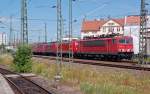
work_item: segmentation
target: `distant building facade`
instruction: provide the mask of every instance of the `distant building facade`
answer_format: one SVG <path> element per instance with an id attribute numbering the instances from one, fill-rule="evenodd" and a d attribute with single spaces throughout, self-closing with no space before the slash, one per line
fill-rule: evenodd
<path id="1" fill-rule="evenodd" d="M 124 29 L 125 27 L 124 31 L 124 35 L 128 36 L 132 36 L 133 38 L 133 42 L 134 54 L 138 54 L 139 52 L 139 38 L 140 24 L 140 16 L 127 16 L 126 15 L 125 20 Z"/>

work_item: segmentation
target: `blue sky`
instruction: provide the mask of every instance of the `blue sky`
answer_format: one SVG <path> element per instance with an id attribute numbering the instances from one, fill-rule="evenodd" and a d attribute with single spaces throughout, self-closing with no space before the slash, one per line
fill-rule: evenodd
<path id="1" fill-rule="evenodd" d="M 80 34 L 81 24 L 84 16 L 86 15 L 86 18 L 92 20 L 92 19 L 107 18 L 108 16 L 118 18 L 118 17 L 122 17 L 126 15 L 138 15 L 140 10 L 140 0 L 76 0 L 76 2 L 73 2 L 73 19 L 75 19 L 78 21 L 74 23 L 73 24 L 73 31 L 75 36 L 79 36 Z M 38 20 L 29 20 L 29 40 L 33 42 L 38 41 L 38 36 L 41 36 L 41 41 L 44 41 L 44 23 L 47 23 L 48 31 L 48 39 L 49 41 L 57 39 L 56 38 L 56 9 L 52 8 L 52 6 L 56 5 L 56 1 L 58 0 L 28 0 L 28 18 L 31 19 L 40 19 Z M 13 32 L 20 34 L 20 9 L 20 1 L 22 0 L 1 0 L 0 7 L 0 21 L 2 22 L 0 25 L 0 32 L 5 32 L 9 33 L 9 18 L 11 14 L 13 17 L 13 27 L 15 31 Z M 62 7 L 63 15 L 64 19 L 66 19 L 64 22 L 64 30 L 65 32 L 68 31 L 68 1 L 70 0 L 62 0 Z M 150 10 L 150 6 L 148 6 L 149 11 Z M 147 2 L 150 2 L 150 0 L 147 0 Z"/>

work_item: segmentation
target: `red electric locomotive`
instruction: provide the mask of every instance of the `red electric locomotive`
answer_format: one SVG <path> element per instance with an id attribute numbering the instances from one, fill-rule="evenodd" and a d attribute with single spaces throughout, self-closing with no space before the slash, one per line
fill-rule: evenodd
<path id="1" fill-rule="evenodd" d="M 57 51 L 61 51 L 60 49 L 62 48 L 62 54 L 65 56 L 69 54 L 69 52 L 73 51 L 75 57 L 96 57 L 102 59 L 106 58 L 113 59 L 131 59 L 133 54 L 133 48 L 132 37 L 128 36 L 115 36 L 117 37 L 105 38 L 94 38 L 90 39 L 76 40 L 72 40 L 71 42 L 71 46 L 68 41 L 63 41 L 62 44 L 59 44 L 58 47 L 59 50 Z M 55 54 L 56 56 L 57 48 L 57 43 L 55 42 L 50 42 L 52 43 L 44 44 L 35 44 L 39 46 L 36 48 L 34 44 L 33 48 L 34 48 L 33 52 L 36 53 L 49 54 Z M 70 45 L 70 47 L 68 46 Z"/>
<path id="2" fill-rule="evenodd" d="M 131 59 L 131 58 L 133 54 L 133 48 L 132 37 L 126 36 L 116 36 L 118 37 L 108 38 L 103 38 L 91 39 L 87 39 L 78 41 L 77 52 L 76 51 L 75 55 L 83 57 L 84 56 L 96 57 L 101 58 L 109 58 L 113 59 L 111 58 L 118 59 Z"/>

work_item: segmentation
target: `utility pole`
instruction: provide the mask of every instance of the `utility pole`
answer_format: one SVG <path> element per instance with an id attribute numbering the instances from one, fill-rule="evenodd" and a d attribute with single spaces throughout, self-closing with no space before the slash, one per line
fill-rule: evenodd
<path id="1" fill-rule="evenodd" d="M 146 0 L 141 0 L 141 6 L 140 21 L 140 28 L 139 39 L 140 37 L 139 42 L 139 63 L 141 64 L 145 64 L 146 63 L 145 60 L 147 57 L 147 34 L 146 36 L 147 30 L 147 16 L 148 10 L 146 8 L 146 3 L 147 5 Z"/>
<path id="2" fill-rule="evenodd" d="M 69 0 L 69 62 L 73 62 L 73 52 L 72 41 L 71 43 L 73 35 L 72 22 L 72 0 Z"/>
<path id="3" fill-rule="evenodd" d="M 45 27 L 45 43 L 47 43 L 47 23 L 44 23 Z"/>
<path id="4" fill-rule="evenodd" d="M 5 33 L 5 48 L 7 45 L 7 37 Z"/>
<path id="5" fill-rule="evenodd" d="M 60 81 L 61 77 L 61 70 L 62 64 L 61 66 L 62 62 L 62 15 L 61 11 L 62 13 L 61 8 L 61 0 L 57 0 L 57 57 L 56 62 L 57 66 L 56 70 L 57 72 L 55 77 L 55 81 L 58 82 Z"/>
<path id="6" fill-rule="evenodd" d="M 21 43 L 26 44 L 28 44 L 28 28 L 27 15 L 27 0 L 21 0 Z"/>
<path id="7" fill-rule="evenodd" d="M 19 41 L 19 35 L 17 30 L 17 38 L 16 43 L 18 47 Z"/>
<path id="8" fill-rule="evenodd" d="M 4 39 L 3 38 L 4 38 L 3 34 L 5 33 L 3 32 L 2 31 L 2 45 L 1 43 L 2 49 L 2 55 L 4 52 L 4 42 L 3 44 Z"/>
<path id="9" fill-rule="evenodd" d="M 15 48 L 16 46 L 16 36 L 14 32 L 13 39 L 13 44 Z"/>
<path id="10" fill-rule="evenodd" d="M 12 26 L 12 16 L 10 16 L 10 26 L 9 39 L 9 46 L 13 45 L 12 44 L 12 35 L 13 31 Z"/>

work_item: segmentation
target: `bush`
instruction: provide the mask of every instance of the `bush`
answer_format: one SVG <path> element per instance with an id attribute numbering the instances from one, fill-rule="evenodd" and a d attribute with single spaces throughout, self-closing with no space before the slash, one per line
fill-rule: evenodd
<path id="1" fill-rule="evenodd" d="M 14 57 L 14 62 L 13 60 L 14 66 L 13 64 L 15 71 L 20 72 L 30 72 L 32 68 L 32 62 L 31 57 L 32 59 L 32 53 L 31 48 L 27 45 L 22 45 L 20 46 L 19 46 L 17 51 L 16 52 L 15 56 Z"/>

